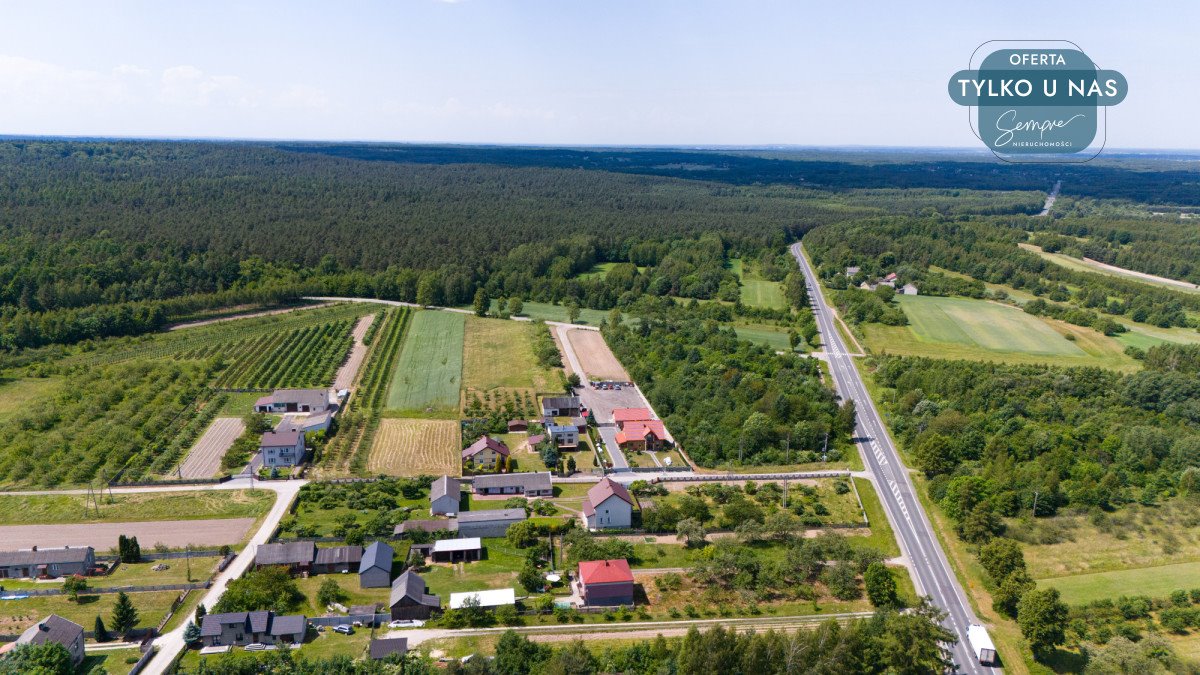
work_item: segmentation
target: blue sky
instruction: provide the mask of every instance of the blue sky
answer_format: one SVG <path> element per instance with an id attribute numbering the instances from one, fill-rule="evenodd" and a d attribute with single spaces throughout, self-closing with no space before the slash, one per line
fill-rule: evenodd
<path id="1" fill-rule="evenodd" d="M 1194 46 L 1200 11 L 1196 2 L 1150 7 L 1137 3 L 1007 2 L 907 3 L 801 2 L 620 1 L 400 0 L 393 2 L 93 2 L 0 2 L 6 37 L 0 43 L 0 134 L 38 134 L 573 144 L 755 144 L 949 146 L 980 147 L 967 125 L 966 110 L 949 101 L 945 83 L 981 42 L 991 39 L 1060 38 L 1076 41 L 1101 67 L 1120 69 L 1129 80 L 1130 95 L 1108 114 L 1108 146 L 1130 148 L 1200 148 L 1194 113 L 1200 100 L 1200 50 Z"/>

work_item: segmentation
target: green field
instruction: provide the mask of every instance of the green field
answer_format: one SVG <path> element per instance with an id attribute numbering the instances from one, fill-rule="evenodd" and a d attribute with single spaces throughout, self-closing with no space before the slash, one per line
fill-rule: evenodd
<path id="1" fill-rule="evenodd" d="M 268 512 L 274 501 L 274 494 L 266 490 L 217 490 L 209 491 L 122 493 L 101 495 L 98 516 L 93 509 L 89 515 L 84 516 L 86 495 L 0 495 L 0 525 L 53 524 L 87 522 L 104 522 L 205 519 L 258 517 Z"/>
<path id="2" fill-rule="evenodd" d="M 738 337 L 751 342 L 767 346 L 778 351 L 791 351 L 787 327 L 760 324 L 752 325 L 737 325 L 733 326 Z"/>
<path id="3" fill-rule="evenodd" d="M 537 302 L 523 302 L 523 308 L 520 316 L 538 320 L 561 322 L 566 323 L 569 317 L 567 308 L 561 305 Z M 576 324 L 598 326 L 601 320 L 607 320 L 608 312 L 600 310 L 581 308 L 579 319 Z M 494 314 L 499 311 L 497 301 L 493 300 L 489 311 Z M 630 321 L 629 315 L 623 315 L 623 321 Z"/>
<path id="4" fill-rule="evenodd" d="M 412 318 L 393 377 L 387 401 L 387 407 L 394 410 L 426 412 L 457 412 L 459 407 L 459 393 L 462 377 L 465 315 L 456 312 L 436 311 L 418 311 Z"/>
<path id="5" fill-rule="evenodd" d="M 1122 596 L 1144 595 L 1154 598 L 1166 598 L 1172 591 L 1180 589 L 1186 590 L 1200 586 L 1200 561 L 1168 565 L 1104 572 L 1038 580 L 1039 587 L 1053 587 L 1059 590 L 1064 601 L 1070 604 L 1081 604 L 1100 599 L 1112 599 Z"/>
<path id="6" fill-rule="evenodd" d="M 50 378 L 0 378 L 0 422 L 6 421 L 15 414 L 21 412 L 32 402 L 52 393 L 63 380 L 57 376 Z"/>
<path id="7" fill-rule="evenodd" d="M 897 296 L 910 322 L 909 326 L 885 326 L 881 324 L 860 325 L 865 344 L 872 352 L 946 359 L 988 360 L 1008 363 L 1077 366 L 1096 366 L 1124 370 L 1137 370 L 1137 362 L 1123 354 L 1123 344 L 1092 329 L 1027 314 L 1016 308 L 984 300 L 926 296 Z M 1066 335 L 1074 336 L 1074 341 L 1066 339 Z"/>
<path id="8" fill-rule="evenodd" d="M 736 259 L 731 262 L 731 267 L 741 280 L 741 287 L 740 291 L 742 303 L 747 306 L 777 309 L 787 309 L 787 304 L 781 283 L 768 280 L 761 277 L 753 265 L 744 265 L 742 260 Z"/>

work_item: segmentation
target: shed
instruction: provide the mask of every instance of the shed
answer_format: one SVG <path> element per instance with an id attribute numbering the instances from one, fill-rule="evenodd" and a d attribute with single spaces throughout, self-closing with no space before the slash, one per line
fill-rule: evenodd
<path id="1" fill-rule="evenodd" d="M 360 588 L 384 588 L 390 586 L 394 551 L 390 545 L 381 541 L 375 541 L 367 547 L 362 556 L 358 571 Z"/>
<path id="2" fill-rule="evenodd" d="M 432 559 L 436 562 L 458 562 L 477 561 L 481 559 L 483 550 L 481 539 L 477 537 L 469 538 L 437 540 L 431 550 Z"/>
<path id="3" fill-rule="evenodd" d="M 425 581 L 409 569 L 392 582 L 389 605 L 392 620 L 415 619 L 428 619 L 434 610 L 440 608 L 440 597 L 428 594 Z"/>
<path id="4" fill-rule="evenodd" d="M 526 520 L 527 516 L 524 508 L 510 508 L 467 512 L 459 514 L 457 518 L 459 537 L 503 537 L 512 524 Z"/>
<path id="5" fill-rule="evenodd" d="M 371 660 L 381 660 L 393 655 L 397 655 L 404 656 L 407 652 L 407 638 L 378 638 L 371 640 L 369 647 L 369 655 Z"/>
<path id="6" fill-rule="evenodd" d="M 347 572 L 358 569 L 363 556 L 363 547 L 359 545 L 349 545 L 323 548 L 317 548 L 313 564 L 313 572 L 318 574 Z"/>
<path id="7" fill-rule="evenodd" d="M 430 511 L 432 515 L 443 515 L 456 513 L 460 510 L 461 490 L 461 483 L 458 479 L 447 476 L 442 476 L 431 483 L 430 502 Z"/>

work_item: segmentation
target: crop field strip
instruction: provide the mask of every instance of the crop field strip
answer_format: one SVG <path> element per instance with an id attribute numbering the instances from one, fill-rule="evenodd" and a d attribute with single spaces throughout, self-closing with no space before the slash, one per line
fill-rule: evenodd
<path id="1" fill-rule="evenodd" d="M 366 468 L 372 475 L 383 474 L 395 476 L 444 475 L 456 476 L 460 474 L 460 426 L 456 420 L 394 419 L 384 419 L 379 422 L 379 429 L 370 446 L 370 454 Z"/>
<path id="2" fill-rule="evenodd" d="M 434 412 L 458 415 L 464 346 L 465 315 L 458 313 L 435 311 L 419 311 L 413 318 L 407 332 L 387 397 L 387 408 L 391 410 L 408 411 L 421 413 Z"/>

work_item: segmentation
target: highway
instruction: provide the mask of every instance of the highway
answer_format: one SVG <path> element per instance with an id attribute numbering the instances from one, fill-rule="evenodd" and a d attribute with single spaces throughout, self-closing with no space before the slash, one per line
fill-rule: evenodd
<path id="1" fill-rule="evenodd" d="M 952 652 L 960 673 L 1000 673 L 999 669 L 982 666 L 972 654 L 967 641 L 968 625 L 978 622 L 963 591 L 951 569 L 934 531 L 916 495 L 914 487 L 894 445 L 835 324 L 835 320 L 822 294 L 816 274 L 802 253 L 801 243 L 795 243 L 790 249 L 805 275 L 815 317 L 837 392 L 843 399 L 855 401 L 857 416 L 856 436 L 867 469 L 874 475 L 880 498 L 902 548 L 911 562 L 911 569 L 919 592 L 930 597 L 934 605 L 946 612 L 945 626 L 959 638 Z"/>

